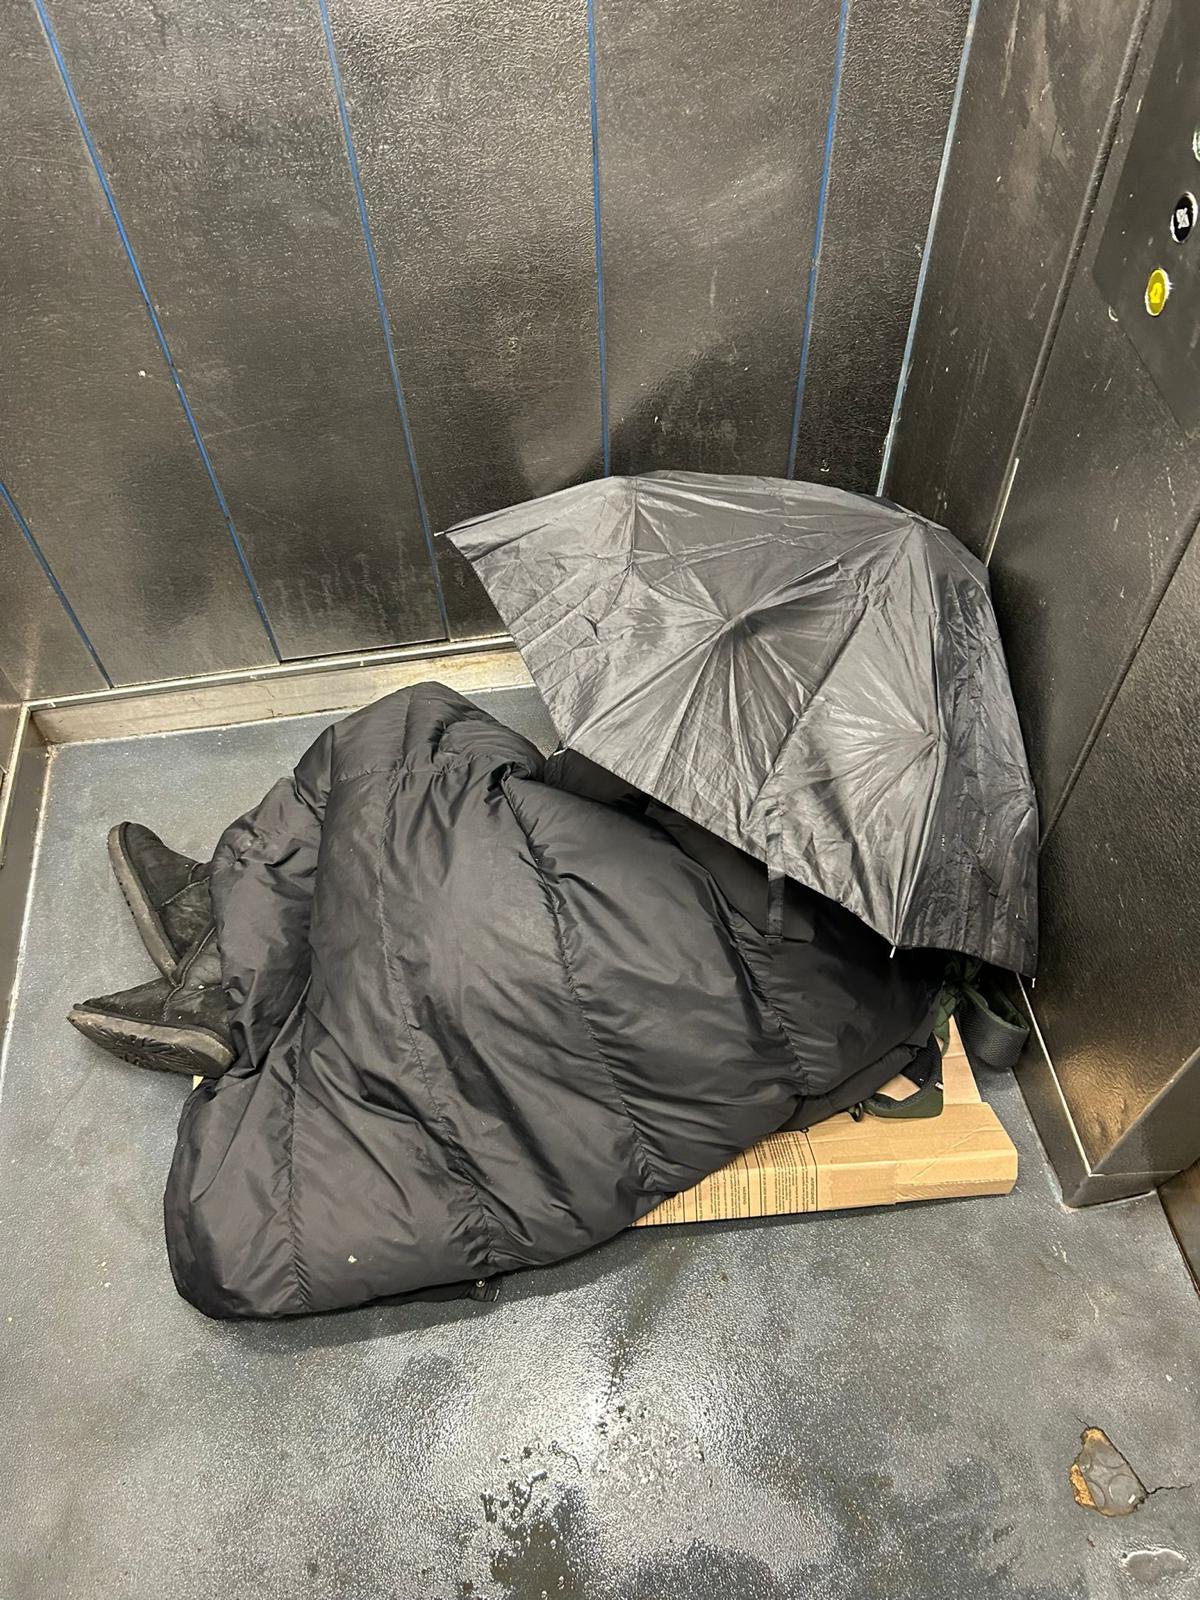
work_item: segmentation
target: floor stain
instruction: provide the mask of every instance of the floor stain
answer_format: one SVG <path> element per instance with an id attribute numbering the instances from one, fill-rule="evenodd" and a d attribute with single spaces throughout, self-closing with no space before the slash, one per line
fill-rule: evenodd
<path id="1" fill-rule="evenodd" d="M 1147 1491 L 1129 1463 L 1101 1429 L 1089 1426 L 1082 1434 L 1080 1450 L 1068 1473 L 1074 1499 L 1079 1505 L 1110 1517 L 1129 1515 L 1137 1510 L 1147 1497 Z"/>
<path id="2" fill-rule="evenodd" d="M 1135 1581 L 1147 1586 L 1151 1586 L 1179 1572 L 1188 1565 L 1187 1558 L 1180 1552 L 1170 1548 L 1154 1547 L 1125 1553 L 1120 1560 L 1121 1570 Z"/>
<path id="3" fill-rule="evenodd" d="M 542 1473 L 532 1483 L 509 1483 L 509 1494 L 498 1502 L 484 1495 L 484 1518 L 495 1526 L 499 1537 L 490 1554 L 491 1578 L 513 1597 L 546 1596 L 548 1600 L 567 1600 L 584 1595 L 584 1569 L 574 1542 L 581 1509 L 570 1492 L 539 1492 L 538 1482 L 546 1476 Z"/>

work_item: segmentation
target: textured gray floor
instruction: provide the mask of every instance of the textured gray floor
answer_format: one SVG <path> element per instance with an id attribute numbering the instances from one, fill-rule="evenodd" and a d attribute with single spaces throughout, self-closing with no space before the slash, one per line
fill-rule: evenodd
<path id="1" fill-rule="evenodd" d="M 161 1244 L 159 1199 L 185 1085 L 112 1062 L 63 1023 L 72 1000 L 152 975 L 107 869 L 103 834 L 113 819 L 140 817 L 182 848 L 205 853 L 221 825 L 252 803 L 328 719 L 66 748 L 56 755 L 0 1100 L 0 1595 L 5 1600 L 305 1600 L 309 1597 L 643 1600 L 966 1600 L 978 1596 L 1188 1596 L 1200 1593 L 1200 1495 L 1195 1487 L 1163 1487 L 1133 1517 L 1113 1522 L 1074 1506 L 1066 1476 L 1084 1424 L 1104 1426 L 1150 1487 L 1196 1485 L 1200 1310 L 1154 1198 L 1078 1214 L 1062 1209 L 1013 1084 L 1001 1081 L 991 1095 L 1022 1150 L 1022 1176 L 1012 1197 L 771 1222 L 638 1231 L 570 1264 L 510 1281 L 497 1305 L 422 1305 L 274 1325 L 211 1324 L 175 1296 Z M 1187 1563 L 1148 1589 L 1130 1552 L 1177 1550 Z M 537 716 L 520 692 L 490 699 L 503 716 Z"/>

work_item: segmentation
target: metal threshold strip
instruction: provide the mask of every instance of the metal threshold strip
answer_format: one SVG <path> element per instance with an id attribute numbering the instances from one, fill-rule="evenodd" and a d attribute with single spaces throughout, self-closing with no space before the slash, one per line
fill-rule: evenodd
<path id="1" fill-rule="evenodd" d="M 55 713 L 50 725 L 57 725 L 58 716 L 91 708 L 114 707 L 114 720 L 122 704 L 152 698 L 160 699 L 200 692 L 226 692 L 233 705 L 238 691 L 246 686 L 318 679 L 334 674 L 364 669 L 386 670 L 405 663 L 443 658 L 452 659 L 494 653 L 512 655 L 519 666 L 519 658 L 510 637 L 503 634 L 456 642 L 441 640 L 371 652 L 330 656 L 244 668 L 231 671 L 123 686 L 70 696 L 45 697 L 28 701 L 28 709 L 42 727 L 47 713 Z M 50 742 L 69 742 L 52 738 Z M 519 681 L 524 681 L 523 668 Z"/>
<path id="2" fill-rule="evenodd" d="M 528 684 L 529 676 L 509 636 L 493 635 L 459 642 L 441 640 L 380 651 L 326 657 L 28 701 L 19 710 L 10 751 L 5 752 L 0 798 L 0 866 L 6 856 L 21 765 L 31 745 L 93 741 L 228 725 L 353 708 L 424 677 L 437 676 L 465 691 Z"/>

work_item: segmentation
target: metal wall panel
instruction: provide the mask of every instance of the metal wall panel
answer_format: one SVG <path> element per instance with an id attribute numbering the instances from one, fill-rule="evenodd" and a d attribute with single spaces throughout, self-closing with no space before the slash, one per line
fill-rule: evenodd
<path id="1" fill-rule="evenodd" d="M 1200 1047 L 1200 964 L 1195 910 L 1200 903 L 1200 839 L 1193 824 L 1200 781 L 1200 670 L 1196 662 L 1200 611 L 1200 539 L 1193 538 L 1043 852 L 1043 964 L 1035 996 L 1037 1014 L 1086 1151 L 1094 1164 L 1112 1168 L 1109 1152 L 1120 1143 L 1129 1170 L 1171 1173 L 1200 1156 L 1200 1064 L 1186 1075 L 1187 1104 L 1175 1103 L 1171 1117 L 1141 1115 Z"/>
<path id="2" fill-rule="evenodd" d="M 1149 17 L 1139 3 L 1111 0 L 1102 8 L 1030 6 L 1028 0 L 1000 16 L 983 7 L 904 411 L 891 493 L 947 521 L 982 551 L 998 508 L 1010 451 L 1020 454 L 990 563 L 994 594 L 1043 812 L 1042 964 L 1032 1002 L 1041 1030 L 1021 1068 L 1032 1108 L 1073 1203 L 1090 1203 L 1146 1189 L 1200 1153 L 1200 1034 L 1194 917 L 1200 861 L 1186 825 L 1200 777 L 1200 682 L 1194 662 L 1200 581 L 1200 461 L 1093 283 L 1092 270 L 1168 6 L 1158 0 Z"/>
<path id="3" fill-rule="evenodd" d="M 429 515 L 434 528 L 572 483 L 597 471 L 601 452 L 586 16 L 583 0 L 528 0 L 518 8 L 498 0 L 424 0 L 400 7 L 387 0 L 333 0 L 330 11 L 385 295 L 391 317 Z M 438 547 L 453 632 L 460 636 L 493 632 L 499 624 L 461 559 L 443 540 Z"/>
<path id="4" fill-rule="evenodd" d="M 1190 1268 L 1198 1290 L 1200 1290 L 1200 1162 L 1181 1173 L 1160 1191 L 1161 1199 L 1173 1231 Z"/>
<path id="5" fill-rule="evenodd" d="M 0 469 L 115 681 L 128 682 L 263 663 L 272 655 L 209 484 L 33 9 L 23 0 L 1 0 L 0 133 L 6 188 L 0 296 L 0 437 L 4 441 Z"/>
<path id="6" fill-rule="evenodd" d="M 1200 259 L 1195 252 L 1197 163 L 1200 153 L 1195 86 L 1200 79 L 1200 8 L 1188 0 L 1172 0 L 1155 47 L 1151 72 L 1140 95 L 1134 130 L 1128 142 L 1093 267 L 1096 284 L 1182 427 L 1193 435 L 1200 431 Z"/>
<path id="7" fill-rule="evenodd" d="M 1052 823 L 1094 726 L 1112 697 L 1188 535 L 1200 489 L 1200 462 L 1095 289 L 1088 270 L 1077 272 L 991 563 L 994 598 L 1002 625 L 1013 684 L 1038 789 L 1044 830 Z"/>
<path id="8" fill-rule="evenodd" d="M 106 682 L 0 494 L 0 670 L 8 681 L 0 680 L 0 701 L 7 686 L 19 701 L 45 695 L 82 693 L 106 688 Z"/>
<path id="9" fill-rule="evenodd" d="M 799 420 L 794 476 L 874 494 L 896 389 L 971 0 L 952 0 L 933 8 L 924 0 L 852 0 L 850 12 L 809 353 Z"/>
<path id="10" fill-rule="evenodd" d="M 1004 0 L 980 6 L 953 154 L 943 197 L 887 489 L 889 496 L 943 522 L 982 555 L 1005 477 L 1007 462 L 1105 132 L 1141 0 Z"/>
<path id="11" fill-rule="evenodd" d="M 440 550 L 445 615 L 425 540 L 432 529 L 606 470 L 642 469 L 665 465 L 779 473 L 787 467 L 819 191 L 829 175 L 825 276 L 811 332 L 804 460 L 839 454 L 825 476 L 865 483 L 880 436 L 967 0 L 950 0 L 952 25 L 909 0 L 902 18 L 880 0 L 780 0 L 746 11 L 673 0 L 653 9 L 622 0 L 425 0 L 406 8 L 371 0 L 268 0 L 258 8 L 185 0 L 166 8 L 128 0 L 1 0 L 7 49 L 0 73 L 0 127 L 16 188 L 3 246 L 7 448 L 0 464 L 112 677 L 119 683 L 262 664 L 273 657 L 316 655 L 495 629 L 496 618 L 456 553 Z M 851 15 L 838 153 L 824 163 L 836 46 Z M 92 161 L 110 179 L 129 242 L 123 247 Z M 154 330 L 159 324 L 189 400 L 185 416 Z M 90 156 L 60 78 L 67 75 L 95 148 Z M 887 171 L 875 195 L 868 168 L 873 149 Z M 53 51 L 36 23 L 40 6 L 57 32 Z M 63 692 L 53 674 L 31 682 L 35 693 Z"/>
<path id="12" fill-rule="evenodd" d="M 1200 460 L 1093 283 L 1092 269 L 1158 34 L 1157 25 L 1141 57 L 1118 142 L 1100 192 L 1092 226 L 1072 283 L 992 557 L 993 590 L 1039 795 L 1044 832 L 1053 822 L 1083 751 L 1117 688 L 1191 531 L 1200 499 Z"/>
<path id="13" fill-rule="evenodd" d="M 1091 1167 L 1075 1194 L 1083 1202 L 1145 1189 L 1200 1156 L 1200 1021 L 1194 905 L 1200 880 L 1200 856 L 1188 825 L 1200 776 L 1200 681 L 1195 662 L 1200 593 L 1200 467 L 1193 447 L 1096 287 L 1091 272 L 1121 178 L 1124 156 L 1139 114 L 1169 5 L 1159 2 L 1148 29 L 1114 148 L 1031 419 L 992 563 L 995 591 L 1043 805 L 1043 967 L 1034 1001 L 1057 1083 L 1040 1114 L 1054 1141 L 1063 1109 Z"/>
<path id="14" fill-rule="evenodd" d="M 608 396 L 614 472 L 648 471 L 663 467 L 782 475 L 786 470 L 839 12 L 824 0 L 767 0 L 753 7 L 628 0 L 596 0 L 600 164 L 606 311 Z"/>
<path id="15" fill-rule="evenodd" d="M 48 0 L 75 84 L 161 316 L 200 428 L 285 659 L 377 647 L 444 636 L 329 68 L 316 0 L 263 0 L 249 7 L 230 0 L 184 0 L 160 9 L 137 0 Z"/>

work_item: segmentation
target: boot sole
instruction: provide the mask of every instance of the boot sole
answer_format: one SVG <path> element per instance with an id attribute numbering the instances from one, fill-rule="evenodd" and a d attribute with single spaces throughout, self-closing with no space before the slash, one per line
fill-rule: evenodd
<path id="1" fill-rule="evenodd" d="M 146 896 L 136 871 L 125 850 L 122 824 L 117 824 L 109 831 L 107 845 L 110 860 L 117 882 L 143 942 L 155 965 L 163 976 L 175 978 L 180 956 L 171 943 L 156 911 Z"/>
<path id="2" fill-rule="evenodd" d="M 117 1020 L 107 1014 L 76 1007 L 68 1014 L 68 1021 L 86 1037 L 131 1065 L 190 1077 L 198 1075 L 212 1077 L 221 1076 L 232 1063 L 232 1051 L 221 1039 L 206 1030 L 192 1027 L 142 1023 L 132 1020 Z"/>

